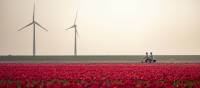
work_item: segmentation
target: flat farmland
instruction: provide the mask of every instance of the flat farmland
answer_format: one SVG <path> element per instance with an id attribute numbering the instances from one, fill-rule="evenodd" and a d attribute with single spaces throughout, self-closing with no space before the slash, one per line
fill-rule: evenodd
<path id="1" fill-rule="evenodd" d="M 98 55 L 100 56 L 97 55 L 93 56 L 34 56 L 36 57 L 30 56 L 0 56 L 0 63 L 141 63 L 141 62 L 145 56 L 141 55 Z M 200 55 L 155 55 L 155 59 L 157 60 L 157 63 L 200 63 Z"/>

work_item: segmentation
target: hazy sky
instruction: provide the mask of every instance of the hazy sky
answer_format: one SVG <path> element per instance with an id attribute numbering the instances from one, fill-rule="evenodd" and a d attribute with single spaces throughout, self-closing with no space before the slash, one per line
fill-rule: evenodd
<path id="1" fill-rule="evenodd" d="M 49 30 L 48 32 L 43 31 L 37 26 L 37 39 L 36 43 L 37 51 L 37 55 L 73 55 L 74 35 L 74 31 L 72 30 L 66 31 L 65 29 L 71 26 L 73 23 L 77 8 L 79 8 L 78 18 L 77 22 L 79 34 L 78 45 L 78 54 L 81 55 L 126 55 L 145 54 L 145 51 L 152 51 L 156 54 L 196 54 L 200 55 L 200 0 L 36 0 L 36 21 Z M 0 0 L 0 55 L 32 55 L 32 27 L 29 27 L 22 31 L 18 32 L 17 30 L 31 22 L 32 18 L 33 0 Z"/>

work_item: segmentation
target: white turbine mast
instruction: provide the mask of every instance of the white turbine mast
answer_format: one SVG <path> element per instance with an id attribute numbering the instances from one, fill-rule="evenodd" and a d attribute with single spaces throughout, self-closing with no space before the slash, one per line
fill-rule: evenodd
<path id="1" fill-rule="evenodd" d="M 48 31 L 48 30 L 41 25 L 36 21 L 35 20 L 35 4 L 36 6 L 35 0 L 34 0 L 33 13 L 32 22 L 28 24 L 17 31 L 20 31 L 32 25 L 33 25 L 33 56 L 37 55 L 36 54 L 36 28 L 35 30 L 36 26 L 36 25 L 43 29 L 43 30 Z"/>

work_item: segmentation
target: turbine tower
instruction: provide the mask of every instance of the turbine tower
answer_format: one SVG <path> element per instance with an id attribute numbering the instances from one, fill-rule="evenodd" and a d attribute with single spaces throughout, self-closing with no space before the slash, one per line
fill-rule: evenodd
<path id="1" fill-rule="evenodd" d="M 74 24 L 72 26 L 65 30 L 68 30 L 74 28 L 75 32 L 74 30 L 74 56 L 77 56 L 77 36 L 78 34 L 76 21 L 77 19 L 78 11 L 77 9 L 76 16 L 74 22 Z"/>
<path id="2" fill-rule="evenodd" d="M 33 56 L 37 55 L 36 54 L 36 29 L 35 31 L 36 25 L 43 29 L 43 30 L 48 31 L 48 30 L 41 25 L 36 21 L 35 20 L 35 0 L 34 0 L 33 11 L 33 13 L 32 22 L 28 24 L 17 31 L 20 31 L 26 28 L 27 27 L 31 26 L 32 24 L 33 26 Z"/>

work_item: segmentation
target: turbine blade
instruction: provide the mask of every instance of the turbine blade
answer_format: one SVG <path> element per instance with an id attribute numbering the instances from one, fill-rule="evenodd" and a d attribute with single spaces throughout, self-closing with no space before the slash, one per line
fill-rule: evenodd
<path id="1" fill-rule="evenodd" d="M 77 37 L 79 37 L 79 33 L 77 29 L 77 27 L 75 27 L 75 32 L 76 30 Z"/>
<path id="2" fill-rule="evenodd" d="M 33 12 L 33 20 L 35 20 L 35 0 L 34 1 Z"/>
<path id="3" fill-rule="evenodd" d="M 20 31 L 29 26 L 33 24 L 33 22 L 30 23 L 18 30 L 19 31 Z"/>
<path id="4" fill-rule="evenodd" d="M 80 36 L 78 31 L 76 31 L 77 37 L 79 37 Z"/>
<path id="5" fill-rule="evenodd" d="M 39 26 L 41 28 L 46 31 L 49 31 L 38 23 L 36 21 L 35 24 Z"/>
<path id="6" fill-rule="evenodd" d="M 73 26 L 70 27 L 65 30 L 67 30 L 75 27 Z"/>
<path id="7" fill-rule="evenodd" d="M 76 16 L 74 21 L 74 25 L 75 25 L 77 20 L 78 10 L 76 12 Z"/>

